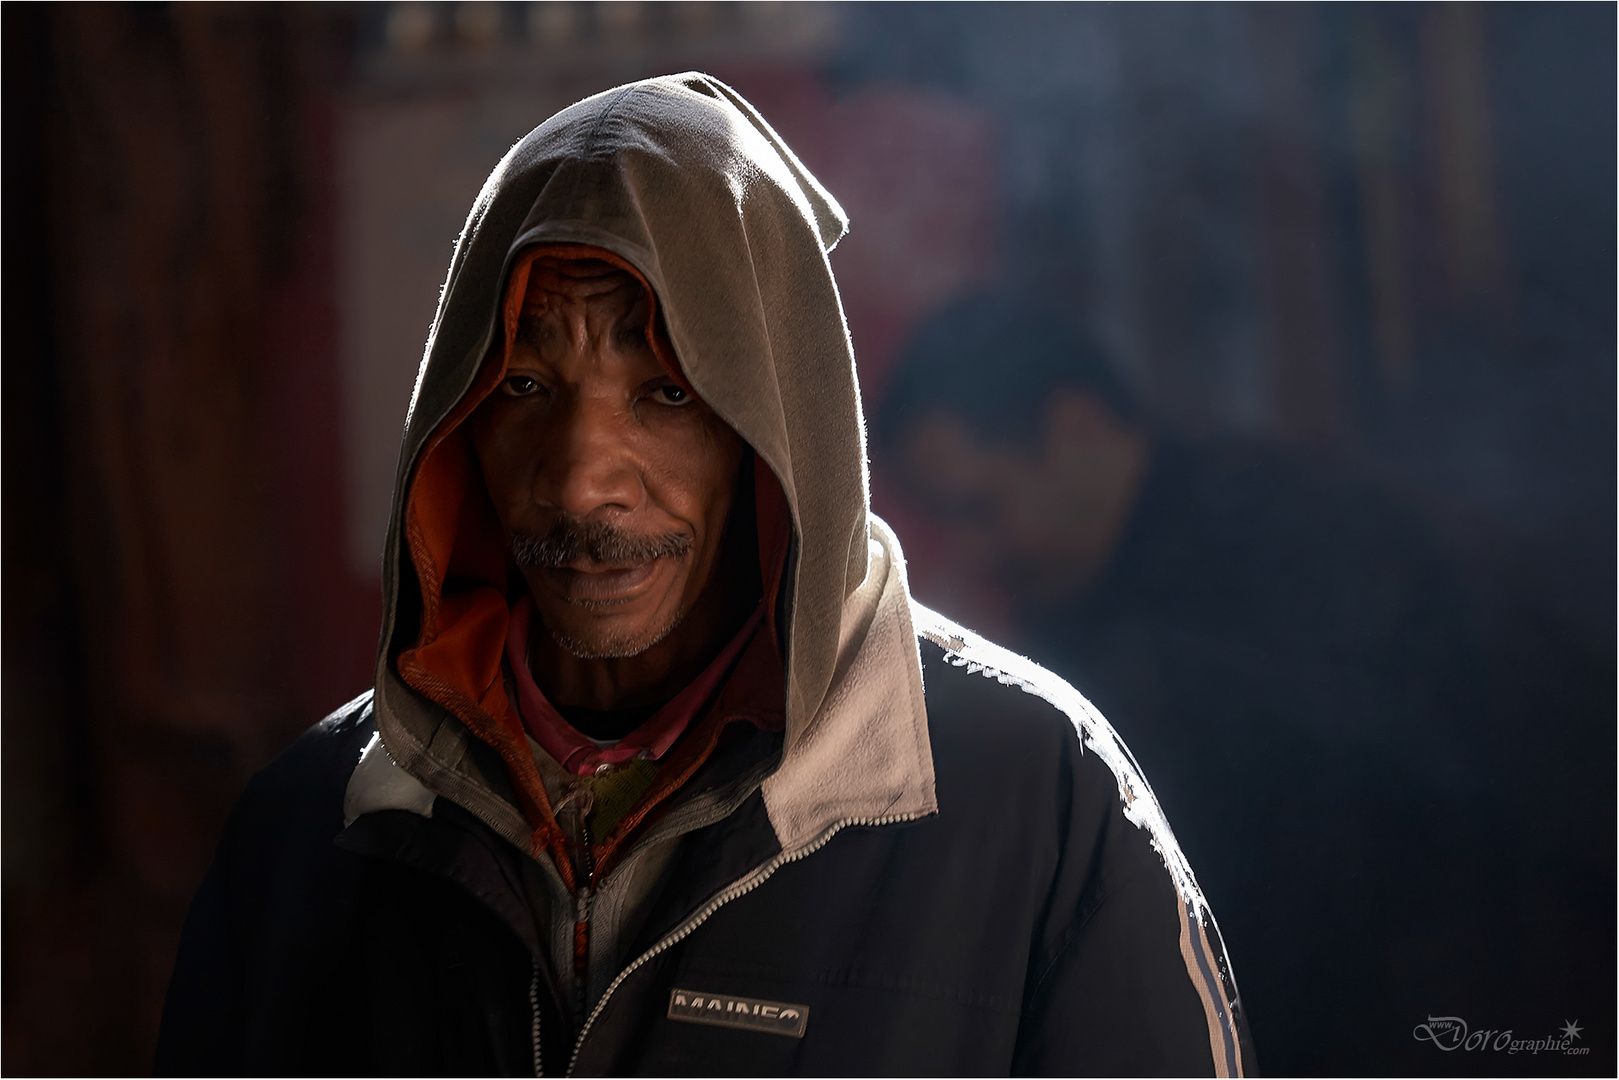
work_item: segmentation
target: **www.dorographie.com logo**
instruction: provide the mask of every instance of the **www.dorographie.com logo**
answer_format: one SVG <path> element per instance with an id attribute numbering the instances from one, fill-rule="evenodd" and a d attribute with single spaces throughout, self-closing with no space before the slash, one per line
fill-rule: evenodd
<path id="1" fill-rule="evenodd" d="M 1540 1038 L 1517 1038 L 1511 1029 L 1502 1030 L 1490 1029 L 1471 1030 L 1464 1019 L 1454 1016 L 1430 1016 L 1425 1022 L 1417 1024 L 1412 1033 L 1417 1040 L 1430 1042 L 1442 1051 L 1487 1051 L 1514 1054 L 1525 1053 L 1537 1055 L 1543 1052 L 1579 1056 L 1589 1054 L 1589 1047 L 1576 1044 L 1583 1030 L 1577 1020 L 1565 1022 L 1558 1034 Z"/>

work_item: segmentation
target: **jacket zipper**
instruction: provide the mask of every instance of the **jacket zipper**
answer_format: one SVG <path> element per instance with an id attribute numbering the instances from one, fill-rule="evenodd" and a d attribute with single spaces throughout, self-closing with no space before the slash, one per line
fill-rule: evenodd
<path id="1" fill-rule="evenodd" d="M 574 958 L 573 972 L 574 1002 L 574 1013 L 576 1017 L 584 1015 L 588 1001 L 590 917 L 595 869 L 591 846 L 592 840 L 587 817 L 592 800 L 587 795 L 579 816 L 579 854 L 577 862 L 577 879 L 581 882 L 575 895 Z"/>
<path id="2" fill-rule="evenodd" d="M 532 962 L 532 971 L 529 998 L 531 1009 L 531 1039 L 533 1075 L 538 1078 L 544 1076 L 543 1067 L 539 994 L 541 972 L 540 961 L 536 957 Z"/>
<path id="3" fill-rule="evenodd" d="M 814 840 L 794 851 L 780 853 L 724 890 L 620 972 L 608 986 L 584 1023 L 577 1038 L 564 1076 L 572 1077 L 584 1043 L 593 1025 L 618 987 L 637 969 L 688 936 L 724 905 L 750 892 L 766 881 L 780 867 L 808 856 L 827 844 L 841 829 L 848 826 L 873 827 L 915 820 L 926 815 L 913 813 L 882 817 L 841 819 L 835 822 Z"/>
<path id="4" fill-rule="evenodd" d="M 591 849 L 591 836 L 587 818 L 592 801 L 587 791 L 579 815 L 578 835 L 575 840 L 576 852 L 575 865 L 576 879 L 582 882 L 575 892 L 574 956 L 572 988 L 572 1012 L 575 1017 L 583 1015 L 587 1001 L 588 979 L 589 924 L 593 890 L 594 867 Z M 533 1069 L 535 1077 L 544 1077 L 541 1041 L 541 1018 L 539 996 L 540 964 L 536 959 L 530 993 Z"/>

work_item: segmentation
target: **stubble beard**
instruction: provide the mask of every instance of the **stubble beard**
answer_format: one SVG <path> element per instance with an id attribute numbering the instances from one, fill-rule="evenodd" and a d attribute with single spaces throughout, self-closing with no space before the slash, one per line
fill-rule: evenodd
<path id="1" fill-rule="evenodd" d="M 663 626 L 649 635 L 624 635 L 610 634 L 600 638 L 587 639 L 573 636 L 543 620 L 547 631 L 557 646 L 574 657 L 583 660 L 622 659 L 637 656 L 659 644 L 671 635 L 687 614 L 690 605 L 682 605 Z"/>
<path id="2" fill-rule="evenodd" d="M 564 568 L 582 558 L 603 564 L 644 563 L 663 558 L 681 558 L 691 553 L 692 538 L 680 533 L 637 535 L 605 521 L 585 521 L 564 517 L 542 534 L 516 530 L 511 535 L 511 551 L 518 568 Z M 691 604 L 683 602 L 654 631 L 629 634 L 614 633 L 586 638 L 571 634 L 541 617 L 547 631 L 557 646 L 575 658 L 589 660 L 630 658 L 642 654 L 668 638 L 688 614 Z M 574 601 L 574 606 L 588 610 L 603 610 L 611 608 L 611 602 Z"/>

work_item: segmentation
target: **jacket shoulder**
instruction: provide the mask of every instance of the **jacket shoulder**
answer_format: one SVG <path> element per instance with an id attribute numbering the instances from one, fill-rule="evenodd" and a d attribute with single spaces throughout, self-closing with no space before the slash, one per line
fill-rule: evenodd
<path id="1" fill-rule="evenodd" d="M 313 726 L 251 779 L 228 820 L 212 866 L 191 904 L 169 986 L 154 1066 L 157 1075 L 247 1075 L 298 1072 L 299 1039 L 276 1044 L 293 1058 L 255 1058 L 254 1017 L 286 998 L 298 1019 L 282 1026 L 303 1028 L 308 1020 L 299 986 L 327 984 L 327 979 L 310 980 L 306 973 L 336 954 L 353 905 L 341 853 L 331 841 L 342 829 L 344 789 L 374 727 L 369 690 Z"/>
<path id="2" fill-rule="evenodd" d="M 992 738 L 1000 742 L 1024 744 L 1026 749 L 1051 748 L 1054 740 L 1061 742 L 1084 737 L 1072 718 L 1027 680 L 1011 678 L 999 669 L 966 658 L 951 642 L 963 642 L 958 638 L 941 640 L 919 631 L 918 646 L 922 663 L 924 693 L 931 732 L 935 738 Z"/>
<path id="3" fill-rule="evenodd" d="M 265 843 L 276 837 L 314 836 L 324 848 L 343 827 L 343 798 L 349 779 L 375 729 L 371 690 L 367 690 L 308 729 L 250 781 L 233 814 L 228 837 L 240 844 Z"/>
<path id="4" fill-rule="evenodd" d="M 1198 907 L 1204 906 L 1199 889 L 1156 800 L 1127 746 L 1100 712 L 1069 683 L 1034 662 L 990 641 L 915 603 L 913 617 L 923 661 L 925 694 L 936 759 L 950 755 L 970 758 L 991 753 L 998 762 L 1011 758 L 1024 762 L 1026 770 L 1052 765 L 1071 771 L 1071 779 L 1095 813 L 1119 815 L 1139 829 L 1172 878 L 1177 892 Z M 1006 778 L 1013 783 L 1034 779 L 1032 772 Z"/>
<path id="5" fill-rule="evenodd" d="M 1078 740 L 1086 751 L 1110 751 L 1116 746 L 1123 760 L 1113 761 L 1113 753 L 1100 753 L 1111 770 L 1124 773 L 1123 780 L 1135 780 L 1139 775 L 1122 744 L 1105 719 L 1075 688 L 1049 670 L 913 602 L 913 614 L 923 671 L 924 690 L 931 731 L 950 737 L 989 737 L 1001 742 L 1023 743 L 1030 750 Z"/>
<path id="6" fill-rule="evenodd" d="M 942 798 L 949 775 L 956 791 L 988 787 L 997 813 L 1053 790 L 1066 793 L 1064 855 L 1054 872 L 1049 902 L 1067 917 L 1041 937 L 1031 977 L 1027 1030 L 1021 1033 L 1016 1072 L 1065 1073 L 1083 1050 L 1101 1072 L 1191 1074 L 1212 1066 L 1217 1075 L 1240 1075 L 1253 1053 L 1224 945 L 1195 878 L 1133 756 L 1105 718 L 1074 688 L 1048 670 L 913 603 L 913 617 L 924 665 L 924 686 Z M 1119 1033 L 1133 1031 L 1160 1056 L 1146 1061 L 1118 1040 Z M 1118 992 L 1117 975 L 1127 969 L 1144 997 Z M 1089 1040 L 1075 1016 L 1095 1017 L 1099 1021 Z M 1113 1046 L 1117 1060 L 1098 1054 L 1098 1045 Z M 1139 1029 L 1144 1015 L 1156 1019 Z"/>
<path id="7" fill-rule="evenodd" d="M 335 794 L 338 802 L 364 747 L 375 730 L 373 702 L 374 692 L 368 689 L 309 728 L 257 775 L 249 787 L 250 794 L 257 787 L 261 796 L 292 790 L 308 793 Z"/>

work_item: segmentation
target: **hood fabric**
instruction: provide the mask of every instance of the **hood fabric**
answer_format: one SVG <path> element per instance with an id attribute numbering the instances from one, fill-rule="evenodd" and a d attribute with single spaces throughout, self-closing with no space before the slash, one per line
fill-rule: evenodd
<path id="1" fill-rule="evenodd" d="M 766 620 L 783 657 L 785 736 L 782 763 L 764 787 L 766 806 L 784 849 L 807 843 L 836 820 L 929 813 L 936 808 L 918 654 L 899 544 L 869 509 L 863 422 L 850 342 L 827 255 L 848 227 L 842 210 L 745 99 L 709 76 L 691 73 L 637 82 L 587 99 L 554 116 L 511 149 L 485 183 L 455 249 L 407 418 L 384 561 L 385 614 L 376 675 L 376 724 L 389 758 L 430 792 L 450 798 L 535 855 L 548 847 L 568 863 L 501 669 L 510 603 L 505 541 L 479 474 L 463 422 L 502 378 L 532 260 L 541 254 L 605 259 L 638 276 L 654 298 L 647 334 L 662 361 L 754 449 L 762 576 L 776 617 Z"/>

